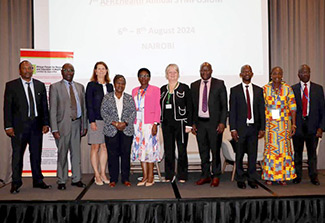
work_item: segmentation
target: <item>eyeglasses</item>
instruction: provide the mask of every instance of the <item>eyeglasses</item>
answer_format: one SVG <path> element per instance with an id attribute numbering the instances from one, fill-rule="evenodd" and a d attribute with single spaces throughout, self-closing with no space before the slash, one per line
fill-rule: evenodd
<path id="1" fill-rule="evenodd" d="M 74 69 L 62 69 L 63 72 L 74 72 Z"/>

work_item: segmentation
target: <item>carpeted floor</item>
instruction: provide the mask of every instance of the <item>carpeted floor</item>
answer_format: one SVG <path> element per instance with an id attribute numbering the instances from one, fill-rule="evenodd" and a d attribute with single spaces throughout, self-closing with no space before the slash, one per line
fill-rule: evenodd
<path id="1" fill-rule="evenodd" d="M 220 176 L 220 185 L 216 188 L 212 188 L 207 184 L 200 186 L 195 185 L 195 181 L 199 179 L 200 173 L 189 173 L 189 178 L 187 182 L 183 184 L 177 182 L 173 185 L 165 182 L 157 182 L 151 187 L 137 187 L 136 185 L 139 174 L 135 174 L 131 175 L 130 179 L 132 186 L 128 188 L 118 182 L 115 188 L 110 188 L 108 185 L 100 186 L 95 185 L 92 180 L 93 176 L 88 174 L 83 176 L 83 182 L 87 184 L 87 189 L 72 187 L 69 182 L 65 191 L 60 191 L 57 189 L 56 178 L 47 177 L 43 180 L 48 184 L 51 184 L 53 188 L 49 190 L 36 189 L 32 188 L 32 179 L 27 177 L 23 178 L 23 184 L 19 194 L 9 194 L 10 184 L 5 186 L 0 189 L 0 200 L 30 200 L 51 201 L 66 200 L 66 201 L 79 200 L 162 200 L 179 198 L 176 193 L 179 192 L 181 198 L 211 198 L 244 197 L 262 197 L 285 196 L 318 195 L 325 195 L 325 170 L 319 172 L 320 186 L 315 186 L 310 183 L 307 172 L 305 170 L 303 180 L 300 184 L 296 185 L 289 182 L 287 186 L 274 185 L 266 186 L 263 181 L 259 181 L 260 185 L 258 189 L 252 189 L 248 187 L 244 190 L 237 188 L 236 182 L 230 182 L 230 173 L 228 172 Z"/>

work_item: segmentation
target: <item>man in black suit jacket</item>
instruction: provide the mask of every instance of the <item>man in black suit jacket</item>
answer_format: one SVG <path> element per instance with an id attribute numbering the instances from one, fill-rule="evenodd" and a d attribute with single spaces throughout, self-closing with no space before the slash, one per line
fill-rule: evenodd
<path id="1" fill-rule="evenodd" d="M 248 154 L 248 184 L 252 189 L 257 189 L 258 187 L 255 181 L 258 177 L 256 173 L 256 164 L 258 144 L 258 138 L 264 137 L 265 131 L 265 106 L 263 94 L 263 89 L 251 83 L 253 75 L 252 68 L 248 65 L 243 65 L 241 69 L 240 77 L 242 78 L 242 82 L 231 89 L 230 96 L 230 114 L 229 118 L 231 134 L 232 138 L 237 142 L 236 157 L 236 174 L 237 186 L 242 189 L 246 188 L 245 182 L 246 178 L 243 166 L 243 159 L 245 152 Z"/>
<path id="2" fill-rule="evenodd" d="M 192 133 L 196 135 L 200 154 L 202 172 L 201 177 L 195 184 L 200 185 L 211 182 L 211 186 L 216 188 L 219 184 L 219 179 L 218 177 L 221 173 L 220 149 L 222 141 L 223 132 L 225 128 L 227 115 L 227 95 L 226 88 L 223 81 L 215 78 L 210 77 L 213 71 L 212 66 L 206 62 L 201 65 L 200 71 L 201 79 L 196 81 L 191 84 L 191 88 L 193 104 L 193 120 Z M 210 162 L 210 150 L 212 154 L 212 181 L 211 181 Z"/>
<path id="3" fill-rule="evenodd" d="M 297 177 L 293 181 L 293 183 L 297 184 L 301 182 L 302 174 L 302 155 L 305 141 L 306 143 L 308 158 L 308 166 L 309 176 L 313 185 L 320 185 L 317 175 L 317 157 L 316 150 L 318 143 L 318 138 L 321 138 L 325 127 L 325 121 L 324 94 L 323 87 L 310 81 L 310 67 L 305 64 L 300 66 L 298 73 L 298 75 L 300 82 L 292 86 L 295 96 L 297 107 L 296 123 L 297 127 L 295 135 L 293 136 L 294 152 L 294 159 Z"/>
<path id="4" fill-rule="evenodd" d="M 51 187 L 43 182 L 43 176 L 41 170 L 42 135 L 49 131 L 49 116 L 46 92 L 45 85 L 41 82 L 32 78 L 33 72 L 33 65 L 28 61 L 22 61 L 19 65 L 20 78 L 11 81 L 6 83 L 4 99 L 4 126 L 6 134 L 11 138 L 12 150 L 12 184 L 10 192 L 13 193 L 18 193 L 22 183 L 22 177 L 23 157 L 27 144 L 29 144 L 30 157 L 33 180 L 33 187 L 36 188 L 47 189 Z"/>

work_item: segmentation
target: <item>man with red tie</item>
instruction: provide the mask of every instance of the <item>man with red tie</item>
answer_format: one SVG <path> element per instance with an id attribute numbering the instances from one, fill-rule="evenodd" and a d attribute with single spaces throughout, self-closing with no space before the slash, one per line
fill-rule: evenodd
<path id="1" fill-rule="evenodd" d="M 304 143 L 306 143 L 308 158 L 308 170 L 311 183 L 315 185 L 320 185 L 317 175 L 317 157 L 316 150 L 318 143 L 318 139 L 322 137 L 322 134 L 325 128 L 325 107 L 323 87 L 310 81 L 310 66 L 304 64 L 299 67 L 298 75 L 300 82 L 292 86 L 294 92 L 297 105 L 296 122 L 297 127 L 295 135 L 293 136 L 294 152 L 294 159 L 297 177 L 292 182 L 298 185 L 301 181 L 302 177 L 302 155 L 304 147 Z"/>
<path id="2" fill-rule="evenodd" d="M 226 88 L 224 84 L 224 81 L 211 77 L 212 72 L 212 68 L 211 64 L 204 62 L 201 66 L 200 71 L 201 79 L 196 81 L 191 84 L 191 89 L 193 104 L 193 120 L 192 133 L 196 135 L 198 144 L 201 161 L 201 167 L 202 171 L 200 179 L 195 183 L 198 185 L 209 183 L 211 187 L 217 187 L 219 184 L 219 176 L 221 172 L 220 150 L 223 132 L 225 128 L 227 115 L 227 97 Z M 210 151 L 212 155 L 212 165 L 210 165 Z M 212 175 L 210 170 L 210 169 L 212 169 Z"/>
<path id="3" fill-rule="evenodd" d="M 249 186 L 254 189 L 258 188 L 256 181 L 258 178 L 256 171 L 256 165 L 258 142 L 258 138 L 262 138 L 265 133 L 265 106 L 263 94 L 263 89 L 251 83 L 253 75 L 252 69 L 248 64 L 241 67 L 240 76 L 243 82 L 231 88 L 230 97 L 230 109 L 229 120 L 232 139 L 237 142 L 236 155 L 236 179 L 238 188 L 242 189 L 246 188 L 245 180 L 247 179 Z M 243 166 L 243 157 L 246 152 L 248 155 L 248 166 L 247 177 L 246 176 Z"/>

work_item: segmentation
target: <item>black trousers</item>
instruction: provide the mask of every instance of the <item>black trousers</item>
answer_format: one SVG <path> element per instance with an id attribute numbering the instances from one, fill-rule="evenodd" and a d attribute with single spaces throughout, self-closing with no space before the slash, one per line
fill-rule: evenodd
<path id="1" fill-rule="evenodd" d="M 254 125 L 249 125 L 251 126 L 247 126 L 246 131 L 240 134 L 239 137 L 237 144 L 236 153 L 236 181 L 240 182 L 244 182 L 246 179 L 246 174 L 243 167 L 243 158 L 246 152 L 248 156 L 248 169 L 247 173 L 248 177 L 248 181 L 253 181 L 258 178 L 256 171 L 256 164 L 258 145 L 258 131 Z"/>
<path id="2" fill-rule="evenodd" d="M 40 183 L 44 177 L 43 176 L 41 170 L 41 162 L 42 142 L 42 138 L 43 134 L 38 122 L 37 118 L 22 123 L 23 127 L 23 132 L 15 132 L 15 136 L 11 137 L 12 151 L 12 183 L 16 185 L 22 185 L 22 178 L 23 160 L 24 154 L 27 144 L 29 145 L 30 159 L 31 169 L 32 171 L 33 183 Z"/>
<path id="3" fill-rule="evenodd" d="M 118 131 L 114 137 L 109 137 L 105 136 L 105 141 L 108 153 L 108 166 L 110 178 L 111 183 L 112 182 L 118 182 L 119 169 L 120 163 L 120 157 L 121 159 L 121 178 L 122 182 L 129 181 L 130 167 L 130 155 L 133 136 L 129 136 L 125 135 L 122 131 Z"/>
<path id="4" fill-rule="evenodd" d="M 294 158 L 295 168 L 297 176 L 297 178 L 302 178 L 302 162 L 304 145 L 305 141 L 306 143 L 308 158 L 308 170 L 310 179 L 314 179 L 317 178 L 317 157 L 316 150 L 318 143 L 318 137 L 316 137 L 316 134 L 308 134 L 308 119 L 304 121 L 303 122 L 302 129 L 303 135 L 296 136 L 296 135 L 293 136 L 294 154 Z"/>
<path id="5" fill-rule="evenodd" d="M 201 178 L 206 178 L 211 176 L 211 170 L 212 169 L 212 175 L 214 177 L 218 177 L 221 173 L 220 146 L 221 148 L 222 138 L 223 134 L 218 134 L 216 127 L 208 121 L 202 121 L 199 119 L 197 126 L 197 139 L 198 145 L 201 161 L 201 170 L 202 168 Z M 210 160 L 210 151 L 212 154 L 212 168 Z"/>
<path id="6" fill-rule="evenodd" d="M 162 126 L 164 142 L 165 164 L 165 176 L 166 180 L 172 180 L 175 174 L 175 140 L 176 142 L 178 151 L 177 174 L 177 178 L 180 180 L 187 180 L 188 176 L 188 160 L 187 153 L 188 133 L 185 133 L 185 127 L 179 122 L 174 122 L 172 123 L 163 123 Z"/>

